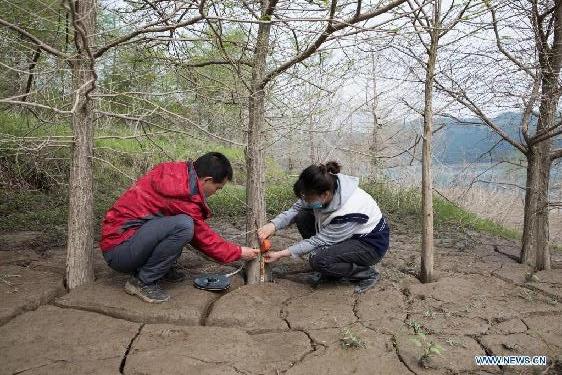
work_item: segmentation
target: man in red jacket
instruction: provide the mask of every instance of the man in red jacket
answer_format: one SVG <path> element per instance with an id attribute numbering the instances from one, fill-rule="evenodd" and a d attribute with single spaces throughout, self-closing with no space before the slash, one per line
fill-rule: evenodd
<path id="1" fill-rule="evenodd" d="M 213 231 L 205 221 L 212 215 L 205 199 L 224 187 L 226 182 L 232 180 L 233 171 L 229 161 L 222 153 L 210 152 L 200 157 L 194 162 L 168 162 L 159 164 L 137 180 L 135 184 L 122 194 L 107 212 L 102 225 L 102 235 L 100 246 L 104 257 L 109 266 L 116 271 L 133 274 L 125 285 L 125 291 L 132 295 L 136 295 L 145 301 L 155 303 L 167 301 L 169 297 L 168 293 L 159 286 L 158 281 L 162 279 L 173 282 L 184 281 L 187 276 L 173 267 L 187 243 L 219 262 L 227 263 L 242 259 L 248 260 L 256 257 L 259 253 L 259 249 L 243 247 L 227 241 Z"/>

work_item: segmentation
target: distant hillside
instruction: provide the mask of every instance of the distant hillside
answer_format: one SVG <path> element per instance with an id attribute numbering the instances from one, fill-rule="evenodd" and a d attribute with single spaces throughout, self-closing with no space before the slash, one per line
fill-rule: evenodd
<path id="1" fill-rule="evenodd" d="M 459 121 L 451 119 L 443 119 L 439 120 L 441 124 L 445 124 L 444 128 L 435 134 L 434 141 L 434 154 L 441 161 L 446 164 L 453 164 L 465 162 L 479 162 L 495 161 L 499 159 L 504 159 L 509 156 L 520 157 L 518 150 L 505 141 L 477 118 L 464 118 Z M 521 120 L 521 115 L 513 112 L 506 112 L 493 118 L 494 122 L 499 125 L 502 129 L 514 139 L 520 141 L 522 138 L 519 125 Z M 562 147 L 562 137 L 558 136 L 555 140 L 556 147 Z M 530 130 L 531 134 L 535 131 L 536 121 L 534 121 Z"/>

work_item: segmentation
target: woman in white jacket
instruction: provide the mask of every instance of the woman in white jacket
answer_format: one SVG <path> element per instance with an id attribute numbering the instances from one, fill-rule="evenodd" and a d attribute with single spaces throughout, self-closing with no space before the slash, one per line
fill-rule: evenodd
<path id="1" fill-rule="evenodd" d="M 296 223 L 303 240 L 282 251 L 266 253 L 266 262 L 273 262 L 285 256 L 300 257 L 310 253 L 309 261 L 313 270 L 319 272 L 318 281 L 344 279 L 358 283 L 354 290 L 359 293 L 363 293 L 378 281 L 379 275 L 371 266 L 379 262 L 385 255 L 389 245 L 389 226 L 378 205 L 372 197 L 358 186 L 358 178 L 339 173 L 342 167 L 336 162 L 329 162 L 325 164 L 312 165 L 303 170 L 293 188 L 295 194 L 299 199 L 290 209 L 280 214 L 258 230 L 258 235 L 262 240 L 272 235 L 275 231 Z"/>

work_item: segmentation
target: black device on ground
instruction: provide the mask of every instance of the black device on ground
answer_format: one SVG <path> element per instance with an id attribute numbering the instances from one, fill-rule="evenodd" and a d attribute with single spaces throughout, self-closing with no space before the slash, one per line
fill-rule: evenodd
<path id="1" fill-rule="evenodd" d="M 221 291 L 225 290 L 229 288 L 231 284 L 231 276 L 236 274 L 242 270 L 243 266 L 242 266 L 235 271 L 231 273 L 225 274 L 204 274 L 197 277 L 193 280 L 195 287 L 199 289 L 211 291 Z"/>
<path id="2" fill-rule="evenodd" d="M 199 276 L 194 279 L 194 286 L 197 288 L 210 291 L 221 291 L 225 290 L 229 288 L 231 284 L 231 280 L 227 275 L 221 274 L 205 274 L 200 276 Z"/>

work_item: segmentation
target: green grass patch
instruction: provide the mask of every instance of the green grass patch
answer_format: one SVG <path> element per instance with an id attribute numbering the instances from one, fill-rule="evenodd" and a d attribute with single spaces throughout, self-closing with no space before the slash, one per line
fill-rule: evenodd
<path id="1" fill-rule="evenodd" d="M 434 199 L 434 214 L 437 224 L 463 228 L 467 228 L 482 232 L 488 233 L 493 235 L 510 239 L 520 239 L 522 234 L 515 230 L 507 228 L 491 220 L 480 217 L 473 213 L 469 212 L 453 203 L 436 196 Z"/>
<path id="2" fill-rule="evenodd" d="M 15 230 L 41 230 L 42 227 L 53 225 L 66 225 L 67 217 L 67 204 L 65 196 L 57 194 L 50 194 L 37 191 L 15 191 L 8 189 L 0 189 L 0 210 L 3 214 L 0 217 L 0 227 Z"/>
<path id="3" fill-rule="evenodd" d="M 246 212 L 246 202 L 245 189 L 243 186 L 230 184 L 229 183 L 224 186 L 224 188 L 208 199 L 208 203 L 214 215 L 228 217 L 235 217 L 244 215 Z"/>
<path id="4" fill-rule="evenodd" d="M 421 195 L 416 189 L 410 188 L 405 189 L 394 187 L 385 182 L 371 182 L 362 183 L 362 188 L 371 194 L 392 223 L 407 225 L 411 231 L 421 231 Z M 435 228 L 440 229 L 455 229 L 464 230 L 469 229 L 511 239 L 519 239 L 521 235 L 517 231 L 506 228 L 488 219 L 481 218 L 438 196 L 434 196 L 434 212 Z M 246 199 L 244 186 L 227 184 L 223 190 L 209 199 L 209 204 L 214 213 L 220 216 L 240 217 L 246 213 Z M 266 198 L 267 216 L 271 218 L 290 207 L 296 200 L 292 190 L 294 178 L 283 177 L 269 180 L 266 189 Z"/>
<path id="5" fill-rule="evenodd" d="M 218 216 L 239 217 L 245 215 L 247 211 L 246 194 L 246 190 L 244 186 L 231 184 L 226 184 L 223 189 L 208 199 L 209 205 L 214 214 Z M 266 186 L 266 200 L 267 214 L 270 218 L 287 209 L 297 200 L 292 191 L 292 182 L 286 178 L 273 180 Z"/>
<path id="6" fill-rule="evenodd" d="M 152 136 L 150 140 L 142 137 L 130 138 L 134 131 L 123 126 L 97 130 L 95 143 L 94 182 L 95 226 L 97 230 L 106 211 L 120 194 L 130 186 L 136 178 L 161 161 L 193 159 L 207 151 L 220 151 L 230 159 L 234 169 L 234 181 L 209 199 L 209 205 L 216 216 L 239 217 L 246 213 L 245 174 L 245 157 L 242 149 L 194 139 L 180 134 L 164 134 Z M 69 147 L 46 148 L 33 152 L 12 155 L 5 142 L 0 149 L 0 177 L 9 183 L 1 185 L 0 196 L 0 224 L 4 231 L 25 230 L 36 230 L 60 232 L 61 228 L 66 228 L 67 212 L 66 182 L 69 165 Z M 421 227 L 421 205 L 420 194 L 416 189 L 396 187 L 384 181 L 366 181 L 361 186 L 373 196 L 393 224 L 401 223 L 413 231 L 419 231 Z M 490 220 L 481 218 L 437 196 L 434 198 L 435 228 L 458 228 L 471 229 L 513 239 L 518 239 L 521 235 Z M 296 177 L 289 177 L 273 159 L 267 159 L 266 164 L 266 200 L 267 214 L 270 218 L 287 209 L 296 201 L 291 189 Z M 71 134 L 68 124 L 40 124 L 33 118 L 12 113 L 0 112 L 0 132 L 7 139 L 11 136 L 24 137 L 66 137 Z M 562 251 L 562 246 L 558 246 L 556 251 Z"/>
<path id="7" fill-rule="evenodd" d="M 421 194 L 417 189 L 409 188 L 405 189 L 393 186 L 383 181 L 370 182 L 361 185 L 363 188 L 373 196 L 381 208 L 389 217 L 392 222 L 404 223 L 411 227 L 415 232 L 421 230 Z M 488 219 L 482 218 L 437 195 L 434 195 L 434 224 L 437 229 L 449 229 L 456 228 L 461 230 L 468 229 L 479 231 L 510 239 L 518 239 L 522 236 L 518 231 L 506 228 Z"/>

